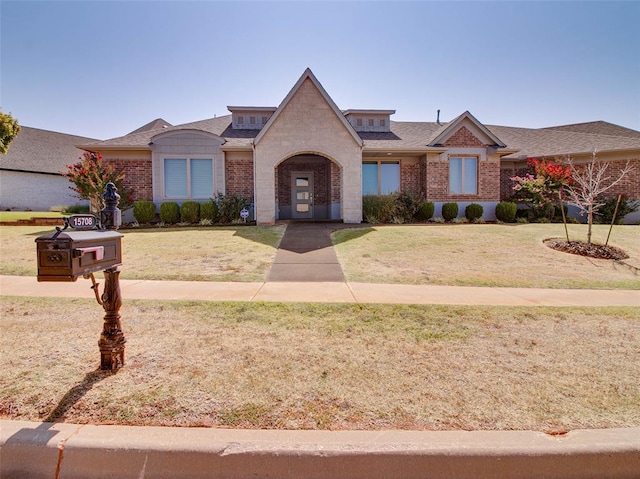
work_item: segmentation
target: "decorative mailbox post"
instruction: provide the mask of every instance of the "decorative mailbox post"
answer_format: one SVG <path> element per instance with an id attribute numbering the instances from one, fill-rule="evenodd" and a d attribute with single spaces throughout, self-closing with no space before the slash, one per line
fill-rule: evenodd
<path id="1" fill-rule="evenodd" d="M 101 213 L 100 220 L 94 215 L 75 215 L 65 219 L 64 229 L 56 228 L 56 232 L 40 236 L 35 240 L 37 244 L 38 281 L 76 281 L 79 276 L 91 280 L 97 302 L 102 305 L 106 313 L 99 343 L 101 358 L 101 369 L 115 371 L 124 365 L 124 353 L 126 340 L 121 328 L 119 311 L 122 304 L 119 282 L 119 273 L 118 266 L 122 264 L 121 233 L 116 231 L 121 223 L 121 214 L 117 206 L 119 198 L 114 183 L 108 183 L 103 194 L 105 206 Z M 93 272 L 103 271 L 105 278 L 104 293 L 100 296 Z"/>

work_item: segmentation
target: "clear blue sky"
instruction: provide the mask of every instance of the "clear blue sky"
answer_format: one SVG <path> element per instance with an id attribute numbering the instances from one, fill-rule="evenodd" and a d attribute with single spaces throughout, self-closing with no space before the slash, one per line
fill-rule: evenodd
<path id="1" fill-rule="evenodd" d="M 341 109 L 395 109 L 394 121 L 434 121 L 439 108 L 442 120 L 449 121 L 467 109 L 485 124 L 536 127 L 601 120 L 640 130 L 640 1 L 627 2 L 386 2 L 376 1 L 348 2 L 82 1 L 1 1 L 1 62 L 0 106 L 24 125 L 102 139 L 121 136 L 160 116 L 175 125 L 228 114 L 227 105 L 277 106 L 308 66 Z"/>

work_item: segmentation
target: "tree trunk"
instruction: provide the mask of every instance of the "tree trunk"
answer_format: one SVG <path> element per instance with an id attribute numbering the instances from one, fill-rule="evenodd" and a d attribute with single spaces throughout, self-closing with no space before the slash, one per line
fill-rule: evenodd
<path id="1" fill-rule="evenodd" d="M 587 243 L 591 244 L 592 227 L 593 221 L 593 208 L 591 203 L 588 208 L 588 222 Z"/>

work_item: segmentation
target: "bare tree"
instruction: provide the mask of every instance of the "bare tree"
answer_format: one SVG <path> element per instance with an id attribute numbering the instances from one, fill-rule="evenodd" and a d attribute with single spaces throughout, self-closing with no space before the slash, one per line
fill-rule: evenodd
<path id="1" fill-rule="evenodd" d="M 633 170 L 631 163 L 627 161 L 625 166 L 616 177 L 608 174 L 610 164 L 606 162 L 597 161 L 595 150 L 591 159 L 586 165 L 577 165 L 569 157 L 568 162 L 572 170 L 571 183 L 565 188 L 568 196 L 567 202 L 577 207 L 580 211 L 582 215 L 586 214 L 588 226 L 587 237 L 587 243 L 591 244 L 592 229 L 594 213 L 598 211 L 605 203 L 602 199 L 602 194 L 609 190 L 622 181 L 623 178 Z"/>

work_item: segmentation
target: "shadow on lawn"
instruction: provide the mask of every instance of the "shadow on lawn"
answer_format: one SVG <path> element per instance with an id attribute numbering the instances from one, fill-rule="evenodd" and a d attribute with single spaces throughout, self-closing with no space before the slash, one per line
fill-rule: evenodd
<path id="1" fill-rule="evenodd" d="M 100 382 L 104 379 L 113 375 L 111 371 L 96 370 L 89 373 L 87 373 L 82 381 L 71 388 L 63 397 L 56 406 L 42 422 L 56 422 L 56 421 L 64 418 L 69 409 L 70 409 L 92 389 L 94 385 Z"/>

